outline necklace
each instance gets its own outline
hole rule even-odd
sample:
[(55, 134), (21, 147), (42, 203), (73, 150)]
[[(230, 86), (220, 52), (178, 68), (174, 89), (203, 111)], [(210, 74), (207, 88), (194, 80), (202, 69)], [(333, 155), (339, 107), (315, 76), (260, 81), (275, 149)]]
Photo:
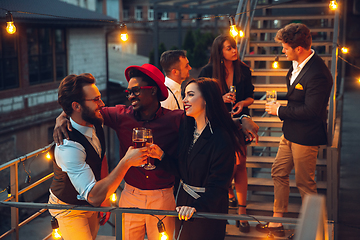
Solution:
[(193, 144), (195, 143), (200, 136), (202, 132), (206, 127), (208, 123), (208, 120), (206, 120), (206, 124), (204, 126), (199, 132), (196, 130), (197, 128), (197, 126), (195, 122), (193, 137)]

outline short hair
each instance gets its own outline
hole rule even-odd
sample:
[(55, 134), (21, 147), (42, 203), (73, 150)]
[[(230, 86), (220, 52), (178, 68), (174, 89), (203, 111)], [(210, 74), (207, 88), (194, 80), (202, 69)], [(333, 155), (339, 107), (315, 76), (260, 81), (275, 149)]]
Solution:
[(299, 46), (303, 47), (304, 49), (309, 50), (311, 47), (312, 41), (312, 37), (309, 29), (305, 24), (297, 23), (292, 23), (287, 25), (283, 28), (278, 31), (275, 37), (275, 41), (283, 43), (287, 43), (293, 49)]
[(95, 79), (93, 75), (89, 73), (83, 73), (79, 75), (73, 74), (72, 74), (64, 78), (60, 83), (58, 90), (58, 102), (61, 106), (65, 113), (69, 116), (73, 113), (72, 103), (77, 102), (81, 104), (84, 100), (85, 96), (84, 97), (83, 87), (89, 85), (93, 84), (95, 83)]
[(137, 69), (131, 69), (129, 72), (129, 79), (133, 78), (134, 77), (141, 77), (142, 79), (142, 81), (146, 82), (148, 86), (153, 86), (157, 88), (157, 98), (160, 102), (161, 97), (162, 99), (162, 94), (160, 89), (156, 82), (149, 76), (144, 73), (141, 71)]
[(174, 65), (179, 63), (180, 61), (180, 57), (186, 58), (186, 51), (184, 50), (169, 50), (164, 52), (163, 52), (160, 58), (160, 64), (162, 67), (166, 75), (168, 75), (174, 67)]

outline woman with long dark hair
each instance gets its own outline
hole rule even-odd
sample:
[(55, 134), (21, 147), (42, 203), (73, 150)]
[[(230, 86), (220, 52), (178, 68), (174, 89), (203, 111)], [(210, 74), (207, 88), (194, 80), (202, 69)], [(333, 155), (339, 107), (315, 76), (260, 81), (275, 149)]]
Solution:
[[(209, 77), (217, 79), (221, 87), (222, 97), (230, 113), (231, 111), (234, 118), (244, 114), (249, 116), (249, 111), (248, 106), (253, 103), (254, 87), (251, 81), (251, 72), (248, 66), (240, 60), (237, 49), (235, 40), (229, 35), (220, 35), (213, 41), (209, 63), (201, 70), (199, 77)], [(237, 198), (237, 202), (231, 187), (229, 190), (229, 202), (230, 206), (236, 206), (238, 203), (238, 214), (246, 214), (247, 183), (246, 160), (246, 148), (244, 145), (243, 150), (243, 154), (237, 154), (233, 177), (234, 177), (235, 187)], [(245, 233), (250, 231), (250, 227), (247, 221), (236, 221), (240, 231)], [(231, 86), (236, 86), (236, 93), (229, 91)]]
[[(171, 169), (180, 177), (181, 181), (177, 195), (177, 205), (176, 209), (179, 214), (179, 218), (176, 222), (176, 238), (185, 240), (198, 239), (217, 240), (224, 239), (226, 227), (226, 220), (194, 218), (190, 219), (194, 212), (228, 213), (228, 189), (230, 185), (235, 161), (235, 152), (240, 151), (244, 141), (237, 127), (229, 115), (221, 96), (220, 88), (216, 80), (208, 78), (191, 79), (185, 86), (185, 95), (183, 101), (186, 115), (181, 127), (179, 143), (179, 153), (175, 160), (165, 154), (162, 161), (157, 166)], [(163, 154), (162, 150), (156, 147), (155, 151), (158, 158)]]

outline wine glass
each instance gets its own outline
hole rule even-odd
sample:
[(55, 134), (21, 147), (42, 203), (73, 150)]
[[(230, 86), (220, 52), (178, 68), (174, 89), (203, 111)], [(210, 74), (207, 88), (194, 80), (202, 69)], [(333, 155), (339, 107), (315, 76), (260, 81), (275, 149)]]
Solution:
[(266, 91), (266, 100), (268, 103), (272, 103), (270, 102), (275, 103), (277, 100), (277, 92), (274, 90), (270, 90), (272, 91)]
[[(144, 137), (146, 142), (151, 144), (153, 143), (153, 139), (152, 130), (150, 129), (146, 129), (145, 131), (145, 135)], [(149, 157), (148, 156), (147, 163), (146, 165), (145, 163), (144, 169), (148, 170), (152, 170), (156, 168), (155, 164), (154, 166), (153, 163), (153, 159)]]
[(146, 129), (142, 127), (138, 127), (140, 128), (133, 128), (132, 137), (133, 144), (134, 148), (138, 148), (145, 147), (146, 143), (145, 136), (145, 131)]
[[(234, 86), (230, 86), (229, 94), (230, 93), (232, 93), (234, 96), (236, 93), (236, 87)], [(231, 113), (230, 111), (231, 117), (232, 117), (234, 113), (233, 108), (233, 102), (231, 102)]]

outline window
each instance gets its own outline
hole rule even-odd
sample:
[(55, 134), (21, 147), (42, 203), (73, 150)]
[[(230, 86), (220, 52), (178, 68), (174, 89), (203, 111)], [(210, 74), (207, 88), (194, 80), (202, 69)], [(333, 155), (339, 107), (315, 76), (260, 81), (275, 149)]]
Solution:
[(161, 20), (168, 20), (169, 19), (168, 12), (163, 12), (161, 18)]
[(6, 32), (5, 28), (1, 28), (0, 31), (0, 90), (10, 89), (19, 87), (18, 66), (18, 50), (16, 38), (16, 34), (11, 35)]
[(30, 85), (40, 84), (42, 83), (51, 82), (55, 80), (60, 80), (66, 76), (66, 62), (65, 39), (65, 31), (61, 29), (39, 28), (28, 28), (27, 31), (28, 55), (29, 77), (29, 81)]
[(123, 20), (129, 20), (129, 9), (128, 8), (124, 8), (123, 11)]
[(135, 19), (138, 20), (142, 20), (142, 6), (137, 6), (135, 10)]
[(154, 19), (154, 11), (152, 6), (150, 6), (148, 10), (148, 19), (149, 21), (153, 21)]

